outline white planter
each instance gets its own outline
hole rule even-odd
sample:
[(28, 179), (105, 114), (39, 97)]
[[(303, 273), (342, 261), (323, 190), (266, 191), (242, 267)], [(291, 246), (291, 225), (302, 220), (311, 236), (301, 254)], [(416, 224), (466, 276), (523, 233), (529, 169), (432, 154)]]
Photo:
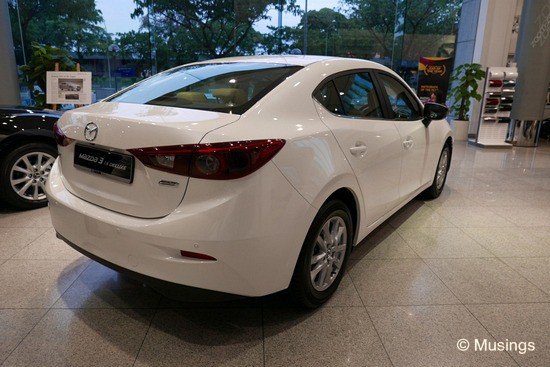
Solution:
[(451, 124), (451, 128), (453, 133), (454, 140), (459, 141), (467, 141), (468, 137), (469, 121), (465, 120), (452, 120)]

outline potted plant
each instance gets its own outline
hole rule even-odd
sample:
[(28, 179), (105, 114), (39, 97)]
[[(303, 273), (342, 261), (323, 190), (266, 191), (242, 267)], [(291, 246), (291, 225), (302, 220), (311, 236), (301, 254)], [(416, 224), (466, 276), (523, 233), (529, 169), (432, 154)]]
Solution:
[(468, 136), (469, 118), (468, 113), (470, 109), (471, 98), (475, 98), (478, 102), (483, 98), (478, 92), (478, 82), (482, 80), (486, 75), (485, 71), (481, 70), (482, 66), (476, 63), (466, 63), (455, 68), (451, 76), (450, 81), (453, 86), (450, 93), (453, 103), (451, 107), (451, 111), (456, 118), (451, 124), (455, 138), (455, 140), (467, 140)]

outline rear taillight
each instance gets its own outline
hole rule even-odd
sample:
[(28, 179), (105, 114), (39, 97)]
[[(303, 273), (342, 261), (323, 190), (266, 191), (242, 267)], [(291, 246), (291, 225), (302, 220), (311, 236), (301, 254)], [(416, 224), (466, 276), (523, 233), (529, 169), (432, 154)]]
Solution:
[(221, 180), (241, 178), (257, 170), (275, 156), (285, 144), (285, 140), (279, 139), (242, 141), (204, 144), (140, 148), (127, 150), (147, 166), (162, 171), (197, 178)]
[(64, 147), (70, 145), (74, 140), (69, 138), (65, 136), (63, 132), (56, 123), (53, 126), (55, 141), (56, 139), (57, 144)]

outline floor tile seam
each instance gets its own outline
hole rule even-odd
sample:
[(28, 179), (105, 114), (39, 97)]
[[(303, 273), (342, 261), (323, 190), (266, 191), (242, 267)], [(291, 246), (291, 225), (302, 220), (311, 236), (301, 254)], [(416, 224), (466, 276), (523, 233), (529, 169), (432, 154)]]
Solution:
[[(496, 181), (494, 177), (486, 176), (484, 177), (480, 177), (482, 178), (476, 177), (476, 178), (482, 182), (489, 185), (496, 184), (501, 184), (503, 180), (497, 180)], [(512, 178), (520, 180), (524, 179), (523, 178), (515, 176), (508, 176), (506, 178), (508, 179)], [(508, 189), (505, 191), (527, 191), (530, 189), (525, 189), (520, 190)], [(538, 186), (525, 182), (527, 184), (533, 187), (537, 187)], [(525, 183), (522, 181), (518, 182), (515, 183)]]
[[(395, 232), (400, 239), (410, 248), (417, 257), (417, 259), (421, 259), (420, 255), (410, 244), (400, 232), (399, 229), (396, 229)], [(413, 259), (415, 259), (414, 257)]]
[(473, 259), (492, 259), (497, 257), (494, 255), (492, 256), (473, 256), (453, 257), (420, 257), (421, 259), (430, 260), (454, 260)]
[(51, 310), (51, 308), (30, 308), (33, 309), (37, 309), (46, 310), (40, 318), (33, 326), (17, 344), (10, 352), (6, 358), (4, 360), (0, 366), (0, 367), (5, 365), (5, 363), (11, 356), (19, 347), (29, 336), (48, 314)]
[(461, 305), (465, 305), (464, 304), (460, 298), (452, 290), (447, 283), (446, 284), (443, 280), (425, 260), (421, 258), (421, 260), (428, 268), (434, 275), (445, 287), (458, 301)]
[(31, 261), (75, 261), (81, 259), (90, 259), (81, 254), (80, 257), (76, 258), (54, 258), (56, 259), (50, 258), (46, 259), (42, 258), (12, 258), (6, 260)]
[(368, 304), (364, 307), (414, 307), (435, 306), (452, 306), (463, 305), (462, 301), (458, 300), (458, 301), (451, 303), (414, 303), (392, 304), (374, 304), (372, 305)]
[(152, 326), (154, 320), (158, 314), (159, 310), (157, 309), (156, 309), (149, 321), (149, 324), (146, 332), (136, 353), (132, 366), (133, 367), (135, 366), (139, 357), (141, 351), (143, 347), (144, 343), (148, 336)]
[[(470, 309), (467, 305), (464, 305), (469, 314), (472, 316), (493, 339), (494, 341), (498, 341), (498, 340), (494, 334), (489, 331), (488, 327), (481, 322)], [(515, 362), (518, 367), (522, 367), (521, 366), (518, 361), (514, 358), (512, 354), (507, 351), (504, 352), (510, 357), (513, 362)]]
[(367, 305), (364, 307), (369, 308), (382, 308), (403, 307), (443, 307), (460, 306), (464, 306), (464, 303), (459, 300), (459, 302), (453, 303), (427, 303), (423, 304), (411, 303), (396, 304), (392, 305), (387, 304), (383, 305)]
[(385, 344), (384, 343), (380, 335), (380, 333), (373, 320), (371, 315), (370, 314), (361, 294), (358, 290), (356, 285), (353, 279), (350, 274), (350, 279), (354, 288), (360, 299), (363, 306), (363, 308), (367, 314), (371, 323), (382, 346), (387, 358), (391, 365), (391, 366), (395, 367), (395, 365), (390, 356)]
[(14, 258), (6, 259), (4, 260), (8, 261), (19, 261), (17, 262), (26, 261), (36, 261), (55, 262), (73, 262), (76, 260), (82, 259), (91, 260), (85, 256), (82, 256), (77, 259), (12, 259)]
[(512, 306), (523, 305), (523, 304), (528, 305), (534, 305), (538, 304), (545, 305), (550, 305), (550, 301), (545, 302), (539, 301), (522, 301), (520, 302), (490, 302), (492, 303), (469, 302), (465, 303), (466, 307), (468, 305), (476, 306), (474, 305), (508, 305)]
[[(65, 260), (63, 259), (18, 259), (14, 257), (16, 256), (26, 249), (28, 247), (34, 243), (47, 232), (50, 230), (48, 229), (40, 234), (40, 235), (25, 245), (24, 247), (14, 254), (13, 255), (9, 260)], [(67, 259), (70, 260), (74, 260), (72, 259)]]
[[(485, 246), (473, 236), (466, 232), (465, 229), (466, 228), (478, 228), (476, 227), (462, 227), (458, 229), (465, 235), (488, 252), (494, 256), (489, 258), (496, 258), (498, 257), (497, 254), (492, 251), (492, 250)], [(491, 227), (494, 228), (510, 228), (508, 227)], [(485, 257), (483, 258), (487, 258), (489, 257)], [(477, 257), (480, 258), (482, 257)]]
[(26, 226), (22, 227), (16, 226), (6, 226), (0, 225), (0, 229), (39, 229), (50, 229), (54, 228), (50, 226), (49, 227), (41, 226)]
[(263, 299), (260, 303), (261, 326), (262, 336), (262, 357), (263, 367), (266, 367), (266, 342), (265, 321), (265, 312)]
[[(538, 290), (542, 292), (545, 296), (550, 296), (550, 293), (547, 292), (542, 289), (533, 283), (528, 279), (509, 265), (504, 262), (501, 258), (494, 256), (496, 257), (487, 257), (483, 258), (481, 257), (477, 258), (478, 259), (494, 259), (496, 260), (505, 266), (513, 272), (533, 286)], [(427, 259), (421, 259), (430, 269), (443, 283), (449, 290), (454, 296), (458, 298), (447, 285), (424, 260), (429, 260)], [(458, 258), (454, 259), (434, 259), (437, 260), (461, 260), (476, 259), (476, 258)]]
[(535, 284), (530, 280), (518, 271), (509, 265), (500, 258), (497, 257), (496, 259), (501, 263), (510, 269), (530, 284), (547, 296), (550, 297), (550, 292), (548, 292), (544, 290), (540, 287)]
[[(487, 209), (491, 211), (495, 215), (503, 219), (512, 225), (508, 227), (521, 228), (538, 227), (542, 227), (538, 225), (536, 226), (527, 226), (517, 225), (513, 222), (503, 217), (496, 212), (497, 209), (510, 208), (510, 210), (516, 209), (519, 208), (526, 208), (524, 207), (523, 207), (501, 206), (503, 207), (487, 207)], [(495, 228), (505, 228), (500, 226), (498, 227)], [(549, 227), (547, 226), (541, 226), (544, 227)], [(527, 208), (531, 208), (533, 207), (529, 207)]]
[(50, 309), (54, 308), (53, 307), (65, 294), (76, 282), (85, 271), (90, 267), (93, 262), (94, 261), (88, 261), (88, 263), (84, 268), (66, 288), (59, 296), (58, 298), (54, 300), (54, 301), (49, 308)]
[[(505, 218), (501, 216), (497, 213), (495, 211), (491, 210), (491, 207), (486, 206), (486, 204), (479, 203), (478, 205), (481, 207), (490, 211), (495, 215), (506, 222), (510, 224), (506, 226), (479, 226), (481, 227), (473, 226), (469, 225), (469, 226), (454, 225), (454, 223), (453, 222), (454, 227), (459, 228), (503, 228), (518, 227), (516, 224)], [(440, 207), (437, 209), (445, 208), (474, 208), (470, 206), (465, 206), (463, 207)], [(450, 222), (451, 221), (444, 217), (444, 219), (445, 219)], [(444, 216), (438, 213), (439, 215)], [(433, 211), (437, 212), (437, 210)]]
[(399, 261), (406, 260), (412, 261), (417, 260), (415, 261), (422, 260), (460, 260), (483, 259), (497, 259), (497, 256), (487, 256), (469, 257), (471, 256), (465, 257), (419, 257), (412, 258), (411, 257), (405, 258), (375, 258), (377, 259), (369, 258), (362, 259), (365, 260), (375, 262), (399, 260)]
[[(429, 257), (423, 257), (414, 250), (414, 249), (409, 243), (401, 234), (398, 230), (396, 231), (398, 234), (407, 245), (417, 254), (418, 258), (423, 259), (428, 259), (426, 260), (433, 259), (458, 259), (481, 258), (492, 258), (497, 256), (491, 251), (485, 247), (474, 238), (464, 231), (464, 228), (474, 228), (472, 227), (455, 227), (458, 229), (465, 235), (486, 250), (491, 254), (494, 256), (481, 256), (469, 257), (471, 256), (463, 257), (433, 257), (435, 258)], [(507, 227), (502, 227), (505, 228), (509, 228)]]
[(49, 229), (41, 233), (36, 237), (28, 242), (18, 251), (9, 258), (4, 260), (9, 260), (13, 259), (16, 255), (20, 253), (29, 246), (36, 241), (46, 233)]

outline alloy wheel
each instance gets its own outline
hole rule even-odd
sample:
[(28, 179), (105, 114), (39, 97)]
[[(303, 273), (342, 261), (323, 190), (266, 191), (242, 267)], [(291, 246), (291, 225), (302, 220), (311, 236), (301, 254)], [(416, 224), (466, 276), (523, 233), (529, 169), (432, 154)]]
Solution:
[(447, 149), (444, 149), (441, 155), (438, 165), (436, 177), (436, 184), (437, 190), (441, 190), (445, 182), (446, 174), (447, 174), (448, 162), (449, 154)]
[(48, 177), (55, 159), (56, 158), (47, 153), (43, 152), (30, 152), (20, 157), (11, 168), (10, 173), (10, 183), (13, 190), (21, 197), (26, 200), (33, 201), (38, 201), (46, 199), (44, 184)]
[(318, 235), (310, 259), (310, 269), (311, 283), (314, 289), (320, 292), (325, 290), (333, 284), (339, 273), (346, 255), (347, 241), (347, 230), (345, 221), (340, 216), (333, 216), (324, 223), (321, 230)]

